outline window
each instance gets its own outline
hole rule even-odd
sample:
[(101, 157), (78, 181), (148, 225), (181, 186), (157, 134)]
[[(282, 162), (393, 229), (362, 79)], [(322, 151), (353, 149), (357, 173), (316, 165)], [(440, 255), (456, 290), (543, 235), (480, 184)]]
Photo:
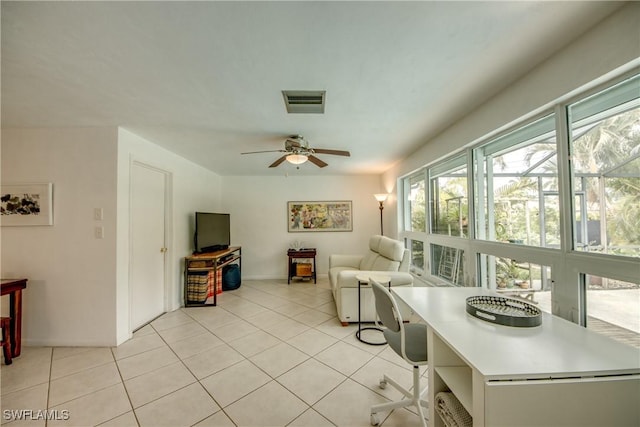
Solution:
[(640, 285), (623, 281), (591, 275), (583, 275), (586, 291), (587, 318), (586, 323), (587, 328), (623, 342), (640, 348)]
[(431, 263), (431, 274), (457, 286), (464, 286), (464, 258), (465, 254), (464, 250), (440, 245), (432, 244), (431, 249), (432, 262)]
[(640, 258), (640, 77), (636, 76), (613, 87), (569, 106), (570, 132), (571, 173), (574, 195), (574, 219), (573, 246), (576, 250)]
[(431, 233), (463, 237), (468, 236), (468, 202), (467, 179), (467, 169), (466, 154), (429, 168), (431, 207)]
[(500, 293), (509, 296), (523, 298), (530, 302), (536, 303), (541, 310), (551, 313), (551, 268), (523, 260), (487, 255), (482, 254), (480, 263), (485, 287), (496, 290)]
[(413, 273), (420, 275), (423, 273), (425, 264), (424, 253), (424, 244), (422, 241), (410, 239), (411, 262), (410, 269)]
[(557, 155), (554, 116), (550, 115), (516, 130), (474, 150), (474, 167), (476, 196), (477, 235), (480, 239), (533, 246), (558, 247), (560, 239)]
[(408, 231), (426, 231), (425, 191), (425, 176), (424, 171), (410, 177), (406, 182), (406, 204), (408, 217), (406, 222), (405, 229)]

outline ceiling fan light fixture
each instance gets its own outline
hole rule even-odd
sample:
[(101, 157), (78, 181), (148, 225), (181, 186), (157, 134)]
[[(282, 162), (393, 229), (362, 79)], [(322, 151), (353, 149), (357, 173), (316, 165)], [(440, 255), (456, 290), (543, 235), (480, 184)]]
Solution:
[(304, 163), (308, 160), (308, 156), (303, 154), (291, 154), (286, 156), (286, 160), (290, 163), (297, 165)]

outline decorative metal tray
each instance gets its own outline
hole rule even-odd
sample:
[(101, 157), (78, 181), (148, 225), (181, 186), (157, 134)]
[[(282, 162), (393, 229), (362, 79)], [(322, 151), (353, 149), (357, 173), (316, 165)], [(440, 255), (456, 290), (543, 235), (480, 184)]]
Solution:
[(507, 298), (496, 296), (474, 296), (466, 299), (466, 312), (480, 319), (490, 322), (503, 325), (517, 327), (532, 327), (539, 326), (542, 322), (542, 317), (541, 310), (531, 304)]

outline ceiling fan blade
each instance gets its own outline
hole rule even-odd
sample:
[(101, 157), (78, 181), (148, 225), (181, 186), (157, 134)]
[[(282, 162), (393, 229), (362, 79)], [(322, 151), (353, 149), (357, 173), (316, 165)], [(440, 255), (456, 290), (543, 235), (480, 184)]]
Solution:
[(313, 163), (317, 166), (321, 168), (328, 166), (328, 164), (320, 159), (312, 155), (308, 155), (308, 160)]
[(327, 149), (313, 148), (314, 153), (319, 154), (327, 154), (345, 156), (349, 157), (351, 152), (347, 151), (339, 150)]
[(262, 151), (260, 151), (244, 152), (239, 154), (249, 154), (262, 153), (279, 152), (286, 152), (286, 150), (266, 150)]
[(275, 161), (270, 165), (269, 164), (269, 168), (277, 167), (278, 166), (283, 162), (284, 162), (287, 156), (288, 155), (284, 155)]

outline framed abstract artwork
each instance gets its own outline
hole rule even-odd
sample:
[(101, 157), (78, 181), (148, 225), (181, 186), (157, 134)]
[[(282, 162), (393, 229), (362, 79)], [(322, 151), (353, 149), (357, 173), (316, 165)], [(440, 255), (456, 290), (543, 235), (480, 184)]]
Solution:
[(53, 225), (52, 192), (52, 183), (40, 183), (38, 184), (14, 184), (1, 186), (0, 203), (0, 225), (5, 226), (28, 226), (49, 225)]
[(287, 205), (288, 232), (315, 232), (338, 231), (352, 231), (352, 201), (289, 201)]

